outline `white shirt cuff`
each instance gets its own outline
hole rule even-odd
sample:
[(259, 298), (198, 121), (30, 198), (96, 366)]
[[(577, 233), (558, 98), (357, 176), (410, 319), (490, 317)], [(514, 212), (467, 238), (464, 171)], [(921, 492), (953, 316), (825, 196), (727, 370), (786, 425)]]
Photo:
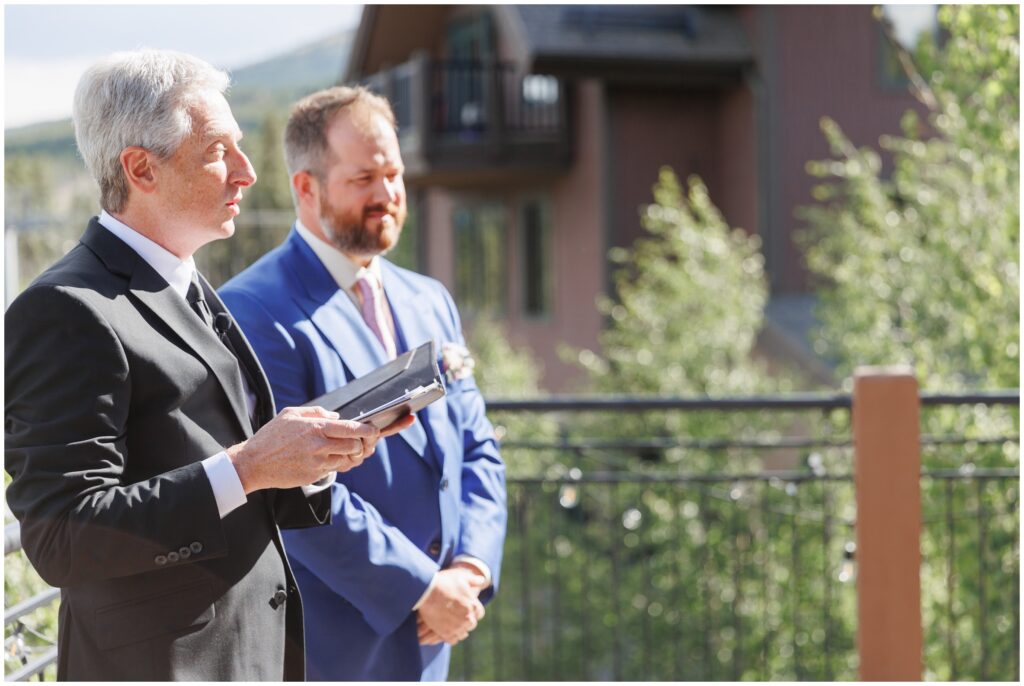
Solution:
[(330, 487), (336, 480), (336, 472), (331, 472), (331, 473), (310, 485), (301, 486), (301, 490), (307, 498), (312, 496)]
[(460, 554), (453, 558), (453, 562), (464, 562), (476, 567), (485, 578), (486, 582), (486, 587), (491, 585), (492, 577), (488, 565), (481, 560), (473, 556), (464, 554)]
[(413, 612), (417, 611), (424, 602), (426, 598), (434, 587), (436, 583), (437, 579), (437, 575), (436, 571), (428, 586), (421, 596), (412, 609)]
[(221, 520), (229, 513), (247, 502), (247, 497), (236, 470), (226, 452), (222, 451), (202, 461), (202, 465), (209, 480), (215, 497)]

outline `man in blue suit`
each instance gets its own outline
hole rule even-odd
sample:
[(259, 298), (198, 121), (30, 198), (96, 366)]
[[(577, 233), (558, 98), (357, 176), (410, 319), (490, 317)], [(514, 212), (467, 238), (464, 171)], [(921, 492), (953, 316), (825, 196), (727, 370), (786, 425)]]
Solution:
[(497, 587), (506, 525), (505, 469), (465, 352), (459, 316), (450, 295), (439, 282), (393, 265), (382, 257), (398, 240), (406, 214), (405, 189), (394, 115), (387, 101), (361, 88), (336, 87), (315, 93), (295, 105), (285, 131), (285, 151), (298, 218), (286, 241), (222, 287), (220, 294), (251, 343), (268, 376), (278, 406), (300, 405), (363, 375), (405, 351), (432, 340), (449, 355), (447, 395), (418, 413), (416, 424), (383, 442), (360, 469), (338, 475), (332, 491), (332, 526), (285, 532), (285, 544), (306, 609), (307, 677), (314, 680), (441, 680), (447, 677), (451, 646), (465, 638), (478, 622)]

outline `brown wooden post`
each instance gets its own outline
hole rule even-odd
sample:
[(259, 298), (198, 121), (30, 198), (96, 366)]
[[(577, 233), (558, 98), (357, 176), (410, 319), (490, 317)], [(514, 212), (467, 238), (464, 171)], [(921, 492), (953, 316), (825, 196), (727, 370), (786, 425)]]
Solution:
[(855, 462), (857, 564), (858, 642), (861, 680), (918, 681), (922, 678), (922, 634), (920, 600), (920, 472), (919, 399), (917, 382), (910, 367), (862, 367), (855, 371), (852, 410)]

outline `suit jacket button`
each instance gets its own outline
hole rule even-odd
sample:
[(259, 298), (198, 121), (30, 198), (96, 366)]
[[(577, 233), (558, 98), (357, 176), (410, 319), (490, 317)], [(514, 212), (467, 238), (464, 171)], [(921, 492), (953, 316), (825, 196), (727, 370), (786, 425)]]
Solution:
[(179, 561), (180, 557), (177, 552), (172, 551), (167, 554), (167, 562), (174, 563)]
[(154, 563), (159, 566), (166, 565), (168, 561), (167, 556), (163, 555), (157, 555), (154, 559)]
[(275, 609), (285, 603), (287, 599), (287, 592), (283, 589), (278, 589), (275, 593), (271, 602), (272, 607)]
[(192, 553), (197, 554), (201, 553), (203, 549), (202, 544), (197, 541), (192, 543), (188, 546)]
[(447, 489), (449, 485), (449, 480), (447, 477), (443, 477), (440, 483), (440, 490), (443, 491), (447, 490)]
[(186, 546), (182, 546), (178, 551), (179, 556), (180, 555), (181, 559), (187, 559), (192, 555), (190, 548)]
[(428, 552), (432, 557), (436, 557), (440, 554), (441, 548), (440, 542), (436, 541), (433, 541), (428, 548)]

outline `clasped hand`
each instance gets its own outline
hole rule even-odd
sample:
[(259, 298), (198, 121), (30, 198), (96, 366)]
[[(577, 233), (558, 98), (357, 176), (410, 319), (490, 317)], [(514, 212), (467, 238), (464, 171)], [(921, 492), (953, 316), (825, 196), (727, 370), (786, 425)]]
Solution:
[(419, 642), (424, 645), (431, 645), (443, 642), (454, 645), (467, 637), (486, 613), (478, 597), (487, 584), (485, 577), (472, 565), (458, 562), (450, 568), (438, 572), (434, 586), (419, 608), (417, 615), (417, 626)]

